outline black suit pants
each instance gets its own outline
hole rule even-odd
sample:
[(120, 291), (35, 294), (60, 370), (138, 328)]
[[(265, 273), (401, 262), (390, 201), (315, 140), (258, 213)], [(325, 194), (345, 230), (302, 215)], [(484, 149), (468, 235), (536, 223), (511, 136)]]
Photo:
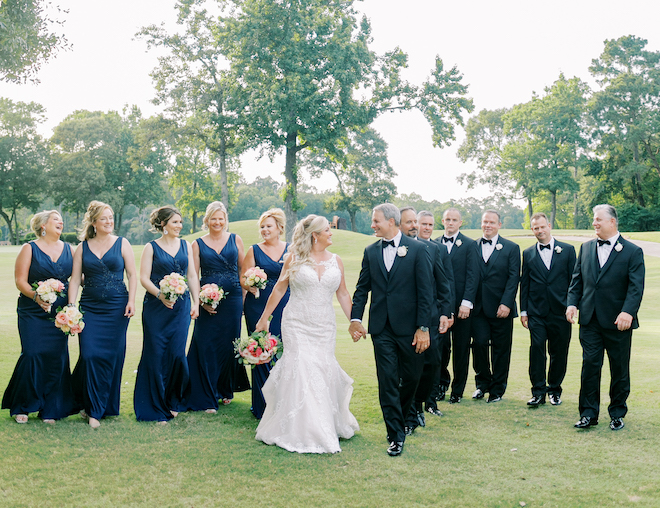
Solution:
[(372, 336), (375, 355), (378, 382), (379, 400), (387, 430), (388, 441), (405, 442), (405, 417), (414, 401), (415, 395), (424, 366), (424, 355), (415, 353), (415, 348), (412, 344), (413, 336), (395, 334), (388, 323), (380, 334)]
[(481, 311), (472, 318), (473, 350), (473, 365), (475, 372), (476, 387), (484, 392), (488, 392), (492, 396), (503, 396), (506, 390), (511, 356), (513, 325), (513, 317), (501, 318), (489, 318)]
[(451, 378), (450, 373), (448, 368), (451, 355), (451, 340), (450, 333), (448, 332), (440, 336), (441, 358), (441, 362), (439, 380), (439, 384), (447, 389), (450, 385)]
[[(532, 387), (532, 395), (544, 397), (546, 393), (561, 395), (562, 391), (561, 385), (566, 374), (568, 353), (571, 338), (572, 326), (566, 319), (564, 314), (550, 314), (544, 317), (528, 316), (528, 324), (530, 335), (529, 366), (529, 374)], [(546, 348), (550, 358), (546, 384)]]
[(583, 351), (583, 360), (579, 401), (580, 415), (595, 418), (599, 417), (601, 375), (604, 357), (604, 351), (607, 351), (611, 372), (609, 414), (611, 418), (623, 418), (627, 412), (626, 401), (630, 392), (630, 378), (629, 371), (632, 329), (621, 331), (602, 328), (594, 316), (588, 325), (581, 325), (579, 336)]
[(464, 392), (468, 377), (469, 369), (469, 362), (471, 339), (471, 331), (472, 317), (470, 316), (466, 319), (460, 319), (456, 317), (454, 323), (447, 336), (451, 334), (452, 358), (453, 374), (454, 378), (452, 384), (451, 395), (462, 397)]

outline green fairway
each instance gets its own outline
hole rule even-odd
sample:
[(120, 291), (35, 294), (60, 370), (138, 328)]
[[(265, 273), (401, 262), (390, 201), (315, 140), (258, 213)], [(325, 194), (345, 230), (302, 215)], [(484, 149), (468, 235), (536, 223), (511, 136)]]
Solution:
[[(298, 455), (254, 440), (257, 422), (250, 413), (250, 392), (241, 393), (217, 414), (184, 413), (165, 426), (135, 422), (132, 397), (142, 341), (140, 315), (143, 290), (139, 287), (137, 316), (131, 320), (123, 381), (121, 416), (104, 420), (99, 430), (92, 430), (76, 415), (49, 427), (31, 415), (28, 425), (17, 425), (4, 409), (0, 413), (0, 503), (4, 506), (190, 506), (381, 507), (399, 506), (484, 507), (584, 507), (622, 505), (660, 506), (660, 350), (658, 346), (660, 319), (653, 308), (660, 297), (660, 258), (646, 257), (646, 291), (640, 315), (641, 328), (634, 333), (631, 370), (632, 386), (625, 430), (610, 432), (607, 414), (609, 375), (607, 364), (603, 371), (601, 425), (581, 432), (572, 427), (579, 417), (577, 405), (581, 358), (577, 325), (574, 329), (562, 405), (528, 409), (525, 402), (531, 397), (528, 373), (528, 333), (516, 319), (509, 385), (503, 401), (495, 405), (470, 399), (474, 384), (472, 372), (461, 404), (438, 403), (444, 417), (427, 416), (427, 425), (408, 438), (401, 458), (389, 458), (386, 453), (385, 428), (378, 403), (373, 351), (370, 341), (351, 342), (347, 332), (348, 324), (337, 303), (337, 359), (355, 382), (351, 409), (362, 428), (353, 439), (341, 442), (343, 452), (333, 455)], [(3, 394), (20, 352), (13, 267), (18, 247), (0, 247), (0, 390)], [(363, 248), (375, 238), (345, 231), (335, 231), (331, 250), (342, 257), (351, 294), (358, 276)], [(256, 220), (230, 224), (230, 230), (243, 238), (246, 248), (258, 239)], [(502, 231), (525, 248), (533, 243), (529, 231)], [(660, 233), (630, 235), (643, 240), (660, 240)], [(72, 367), (77, 359), (77, 339), (70, 340)], [(588, 230), (566, 233), (593, 236)], [(141, 246), (135, 248), (138, 265)]]

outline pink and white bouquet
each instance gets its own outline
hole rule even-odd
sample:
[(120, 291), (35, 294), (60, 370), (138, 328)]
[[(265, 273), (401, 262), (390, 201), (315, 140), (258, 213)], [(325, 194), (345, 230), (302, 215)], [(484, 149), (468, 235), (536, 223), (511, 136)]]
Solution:
[(282, 348), (281, 341), (275, 336), (266, 331), (255, 332), (248, 337), (236, 339), (234, 343), (235, 350), (240, 363), (245, 364), (257, 365), (269, 363), (275, 358), (279, 359), (282, 353)]
[[(51, 278), (41, 281), (32, 283), (32, 287), (36, 292), (40, 299), (44, 302), (51, 304), (55, 302), (58, 297), (63, 297), (65, 287), (64, 283), (57, 279)], [(46, 312), (50, 312), (51, 308), (49, 304), (49, 306)]]
[(56, 316), (55, 317), (55, 326), (60, 329), (64, 333), (72, 336), (80, 333), (84, 328), (85, 324), (83, 320), (83, 315), (75, 306), (68, 306), (64, 308), (58, 307)]
[(218, 287), (218, 285), (214, 283), (202, 285), (200, 292), (200, 300), (202, 303), (211, 306), (214, 311), (219, 304), (222, 299), (226, 298), (228, 294), (223, 289)]
[(164, 277), (159, 283), (160, 290), (167, 300), (174, 302), (188, 290), (187, 280), (179, 273), (173, 272)]
[(248, 286), (257, 288), (255, 298), (259, 299), (259, 290), (263, 290), (266, 286), (267, 280), (267, 275), (264, 270), (257, 266), (247, 269), (244, 276), (246, 280), (245, 283)]

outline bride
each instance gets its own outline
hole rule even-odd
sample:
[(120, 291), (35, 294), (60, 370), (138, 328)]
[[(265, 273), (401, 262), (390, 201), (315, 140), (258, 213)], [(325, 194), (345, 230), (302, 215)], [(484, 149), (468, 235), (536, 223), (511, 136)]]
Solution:
[(349, 439), (360, 427), (349, 409), (353, 380), (342, 370), (335, 357), (336, 322), (332, 299), (334, 292), (345, 315), (350, 319), (351, 299), (344, 280), (344, 268), (340, 258), (326, 250), (332, 243), (329, 223), (323, 216), (309, 215), (296, 225), (291, 246), (280, 277), (256, 326), (256, 331), (267, 330), (269, 317), (290, 286), (290, 299), (283, 312), (281, 328), (284, 349), (282, 357), (276, 364), (263, 388), (266, 405), (264, 415), (257, 428), (256, 439), (297, 453), (340, 453), (339, 438)]

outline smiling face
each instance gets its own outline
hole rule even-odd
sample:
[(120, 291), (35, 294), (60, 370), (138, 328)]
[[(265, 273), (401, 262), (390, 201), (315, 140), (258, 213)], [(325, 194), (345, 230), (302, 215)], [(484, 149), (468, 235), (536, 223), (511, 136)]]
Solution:
[(112, 234), (114, 227), (114, 219), (113, 212), (109, 208), (105, 208), (99, 217), (94, 221), (93, 225), (96, 229), (97, 235)]
[(451, 210), (447, 210), (443, 215), (442, 223), (443, 223), (445, 230), (445, 235), (449, 237), (457, 233), (462, 225), (461, 217), (459, 212)]
[(321, 232), (317, 233), (312, 233), (313, 238), (316, 240), (315, 245), (320, 248), (324, 249), (331, 245), (332, 245), (332, 231), (329, 224)]
[(544, 244), (544, 245), (549, 243), (551, 239), (551, 228), (547, 220), (542, 217), (540, 217), (531, 221), (531, 228), (533, 233), (537, 239), (539, 243)]
[(63, 220), (61, 216), (57, 213), (52, 213), (49, 217), (48, 221), (45, 224), (42, 229), (46, 231), (46, 234), (54, 234), (59, 237), (63, 230)]
[(425, 215), (420, 217), (418, 221), (418, 225), (419, 229), (418, 234), (419, 237), (425, 240), (429, 240), (431, 238), (434, 228), (435, 221), (433, 216)]
[(393, 218), (386, 220), (382, 211), (378, 210), (373, 212), (372, 217), (372, 222), (371, 227), (374, 232), (376, 237), (381, 237), (389, 240), (395, 236), (396, 236), (398, 229)]
[(401, 215), (401, 220), (400, 229), (403, 235), (410, 237), (416, 237), (418, 232), (418, 227), (416, 213), (412, 210), (405, 210)]
[(597, 236), (602, 240), (608, 239), (615, 235), (618, 229), (615, 219), (608, 214), (605, 210), (600, 209), (594, 212), (594, 216), (592, 224)]
[(274, 218), (270, 217), (264, 219), (260, 227), (260, 235), (264, 241), (273, 240), (278, 240), (281, 234), (281, 232)]
[(225, 229), (227, 225), (227, 218), (225, 213), (221, 210), (217, 210), (208, 220), (208, 228), (210, 232), (217, 233), (222, 233)]
[(491, 239), (495, 237), (501, 227), (501, 222), (500, 222), (497, 214), (490, 212), (483, 213), (481, 227), (483, 234), (484, 238)]
[(183, 225), (182, 217), (178, 214), (174, 214), (164, 226), (164, 230), (165, 228), (170, 236), (171, 235), (174, 237), (178, 237), (182, 229)]

